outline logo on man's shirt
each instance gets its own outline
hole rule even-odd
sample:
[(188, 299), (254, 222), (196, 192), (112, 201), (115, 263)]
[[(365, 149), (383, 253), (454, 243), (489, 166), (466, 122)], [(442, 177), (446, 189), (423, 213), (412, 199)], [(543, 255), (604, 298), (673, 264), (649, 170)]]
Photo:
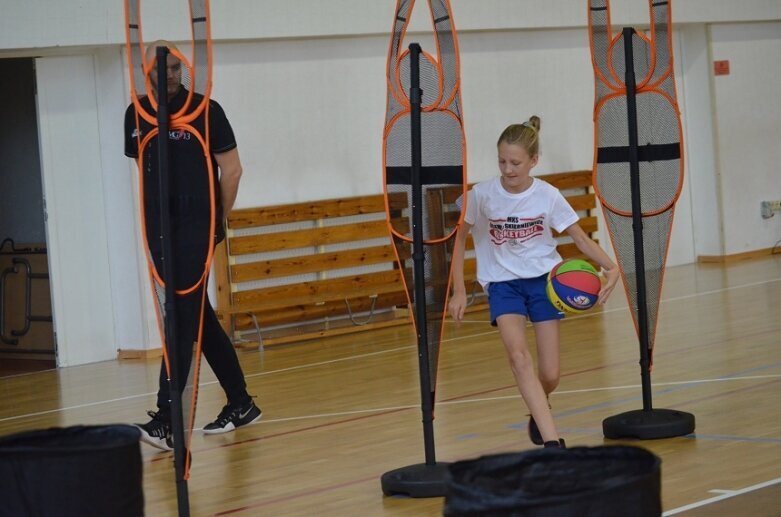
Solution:
[[(175, 130), (169, 130), (169, 140), (181, 141), (182, 140), (190, 140), (192, 136), (189, 132), (182, 129), (177, 129)], [(143, 132), (140, 128), (135, 128), (131, 134), (131, 138), (137, 138), (143, 136)]]
[(493, 243), (499, 245), (506, 243), (510, 245), (517, 245), (538, 236), (542, 235), (544, 228), (544, 216), (540, 215), (532, 218), (520, 218), (512, 216), (502, 219), (489, 219), (489, 234)]
[(183, 129), (176, 130), (169, 130), (169, 139), (178, 141), (181, 140), (190, 140), (192, 135), (188, 132)]

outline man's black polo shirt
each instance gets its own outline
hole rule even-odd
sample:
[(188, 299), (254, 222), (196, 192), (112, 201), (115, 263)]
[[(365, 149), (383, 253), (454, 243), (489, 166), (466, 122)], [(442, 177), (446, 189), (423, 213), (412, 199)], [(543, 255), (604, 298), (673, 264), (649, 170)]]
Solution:
[[(171, 212), (173, 216), (175, 243), (176, 247), (201, 248), (208, 234), (209, 194), (208, 171), (202, 146), (196, 136), (184, 129), (170, 129), (169, 134), (169, 173), (171, 177)], [(147, 239), (152, 252), (159, 251), (159, 193), (157, 153), (157, 138), (153, 138), (144, 149), (143, 181), (144, 189), (144, 207)], [(223, 236), (218, 168), (214, 155), (234, 149), (237, 145), (234, 134), (222, 108), (215, 100), (209, 100), (209, 139), (215, 191), (217, 240), (221, 240)], [(135, 108), (132, 103), (125, 113), (125, 155), (132, 158), (138, 158), (138, 143), (155, 127), (139, 116), (137, 129)], [(189, 92), (182, 87), (169, 102), (169, 113), (176, 114), (186, 101)], [(202, 137), (206, 137), (204, 111), (190, 123)], [(204, 96), (194, 92), (187, 112), (200, 104)], [(147, 97), (142, 97), (139, 102), (147, 112), (154, 115), (155, 111)]]

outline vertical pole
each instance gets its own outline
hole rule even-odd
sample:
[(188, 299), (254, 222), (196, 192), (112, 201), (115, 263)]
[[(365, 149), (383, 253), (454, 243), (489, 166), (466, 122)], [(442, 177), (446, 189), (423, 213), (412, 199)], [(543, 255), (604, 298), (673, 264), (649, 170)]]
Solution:
[(427, 334), (427, 321), (425, 292), (426, 288), (424, 270), (425, 254), (423, 244), (422, 209), (422, 186), (420, 177), (422, 161), (421, 110), (422, 91), (420, 87), (420, 68), (419, 64), (421, 49), (419, 44), (413, 43), (409, 45), (410, 55), (410, 93), (411, 115), (411, 172), (412, 206), (413, 266), (415, 293), (415, 313), (421, 386), (422, 416), (424, 435), (425, 464), (431, 466), (436, 464), (433, 427), (433, 394), (431, 388)]
[(645, 274), (642, 209), (641, 205), (639, 164), (638, 153), (638, 131), (636, 97), (636, 83), (632, 42), (635, 31), (632, 27), (624, 27), (623, 32), (625, 59), (625, 81), (627, 93), (628, 136), (633, 228), (635, 256), (635, 268), (638, 309), (638, 330), (640, 345), (640, 357), (643, 411), (652, 411), (652, 394), (650, 376), (649, 336), (647, 306), (647, 294)]
[(169, 389), (172, 431), (174, 446), (174, 461), (178, 507), (180, 517), (190, 516), (187, 481), (184, 477), (185, 460), (188, 453), (185, 446), (181, 393), (179, 388), (180, 374), (177, 345), (175, 300), (176, 296), (173, 241), (173, 233), (170, 215), (170, 180), (168, 154), (169, 118), (167, 87), (167, 58), (169, 51), (167, 47), (156, 47), (157, 88), (156, 93), (158, 105), (157, 114), (158, 132), (158, 176), (160, 199), (160, 211), (162, 262), (162, 276), (165, 284), (164, 325), (165, 341), (169, 362)]

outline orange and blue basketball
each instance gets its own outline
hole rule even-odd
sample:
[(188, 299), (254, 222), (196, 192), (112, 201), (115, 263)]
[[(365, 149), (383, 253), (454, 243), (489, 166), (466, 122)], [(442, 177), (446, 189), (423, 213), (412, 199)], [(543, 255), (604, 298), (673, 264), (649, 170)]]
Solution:
[(561, 311), (571, 313), (581, 313), (592, 307), (597, 301), (601, 285), (599, 274), (589, 262), (581, 259), (569, 259), (556, 265), (549, 274), (546, 289), (548, 297), (554, 306)]

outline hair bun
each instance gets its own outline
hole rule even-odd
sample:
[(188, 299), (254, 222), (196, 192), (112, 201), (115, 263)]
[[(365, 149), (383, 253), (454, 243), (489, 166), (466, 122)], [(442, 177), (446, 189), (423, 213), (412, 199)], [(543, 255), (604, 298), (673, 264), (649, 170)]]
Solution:
[(532, 115), (524, 125), (527, 125), (534, 128), (537, 131), (539, 131), (541, 127), (541, 121), (540, 117), (536, 115)]

